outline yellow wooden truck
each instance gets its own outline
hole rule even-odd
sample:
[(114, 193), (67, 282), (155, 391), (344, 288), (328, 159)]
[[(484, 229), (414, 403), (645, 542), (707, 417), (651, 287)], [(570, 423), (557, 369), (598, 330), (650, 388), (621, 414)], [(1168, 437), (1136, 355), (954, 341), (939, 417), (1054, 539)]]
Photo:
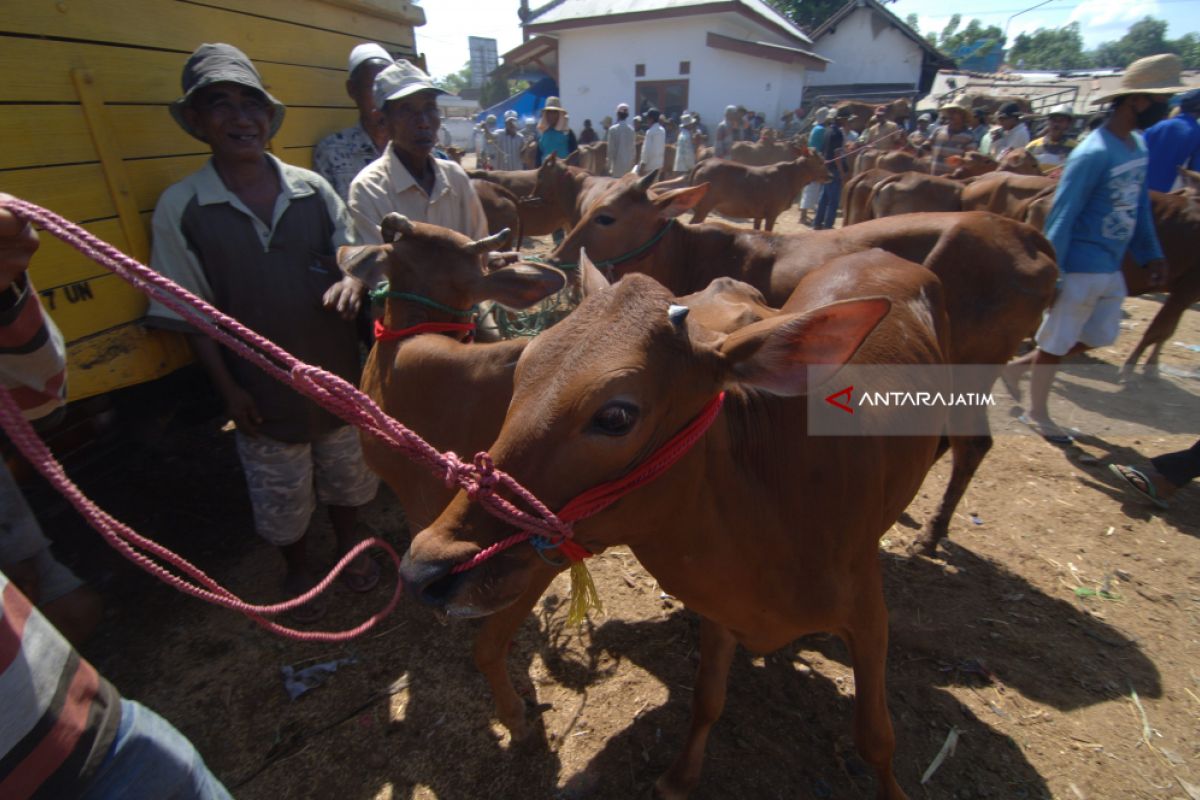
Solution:
[[(180, 73), (187, 55), (203, 42), (227, 42), (240, 48), (254, 61), (270, 91), (289, 107), (286, 120), (269, 147), (281, 159), (311, 169), (312, 146), (324, 135), (353, 123), (357, 115), (344, 89), (348, 53), (358, 42), (377, 41), (394, 55), (425, 65), (415, 48), (414, 27), (425, 23), (423, 9), (402, 0), (29, 0), (5, 3), (0, 25), (0, 189), (45, 207), (83, 226), (144, 263), (148, 262), (150, 215), (163, 189), (203, 165), (208, 150), (173, 123), (166, 106), (181, 94)], [(141, 326), (148, 300), (140, 292), (52, 237), (45, 235), (31, 271), (44, 305), (63, 332), (69, 347), (68, 398), (72, 403), (161, 378), (192, 360), (182, 336)]]

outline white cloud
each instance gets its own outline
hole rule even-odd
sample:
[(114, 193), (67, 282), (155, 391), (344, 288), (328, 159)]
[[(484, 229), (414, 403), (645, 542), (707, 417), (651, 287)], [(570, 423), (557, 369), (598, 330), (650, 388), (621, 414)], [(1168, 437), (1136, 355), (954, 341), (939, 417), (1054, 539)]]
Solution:
[(1146, 16), (1162, 18), (1164, 14), (1157, 0), (1134, 0), (1122, 3), (1111, 0), (1083, 0), (1071, 13), (1068, 22), (1079, 22), (1085, 47), (1093, 47), (1102, 42), (1118, 39), (1125, 35), (1131, 25)]

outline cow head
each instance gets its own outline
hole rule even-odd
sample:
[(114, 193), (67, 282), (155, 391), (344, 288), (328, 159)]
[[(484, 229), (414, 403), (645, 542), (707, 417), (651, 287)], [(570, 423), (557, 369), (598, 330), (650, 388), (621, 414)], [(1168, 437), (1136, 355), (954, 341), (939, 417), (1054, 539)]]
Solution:
[(804, 147), (804, 152), (792, 161), (795, 168), (793, 182), (798, 192), (800, 187), (809, 183), (827, 183), (830, 179), (829, 171), (823, 158)]
[[(745, 395), (756, 390), (782, 396), (802, 395), (839, 370), (887, 313), (891, 304), (884, 298), (846, 301), (799, 313), (777, 315), (724, 335), (706, 329), (678, 307), (668, 291), (648, 276), (634, 274), (584, 301), (570, 316), (532, 341), (523, 352), (514, 377), (514, 394), (498, 438), (489, 451), (496, 466), (514, 477), (551, 509), (558, 509), (586, 489), (625, 476), (687, 424), (722, 390), (733, 391), (724, 413), (747, 402)], [(415, 537), (401, 567), (404, 582), (421, 601), (454, 618), (493, 614), (518, 598), (545, 562), (529, 544), (518, 544), (457, 575), (451, 569), (515, 532), (512, 526), (494, 518), (460, 492), (434, 523)], [(730, 454), (725, 423), (719, 418), (704, 438), (653, 483), (625, 495), (618, 503), (575, 525), (575, 541), (595, 553), (615, 544), (664, 548), (664, 538), (689, 529), (684, 518), (709, 474), (719, 475)]]
[(1041, 170), (1035, 157), (1023, 148), (1015, 148), (1005, 151), (998, 160), (997, 170), (1026, 175), (1044, 175), (1043, 171)]
[[(420, 296), (452, 309), (467, 309), (489, 298), (507, 307), (524, 308), (561, 289), (566, 278), (559, 270), (536, 264), (520, 263), (497, 269), (488, 270), (488, 253), (505, 245), (511, 235), (507, 229), (481, 240), (472, 240), (456, 231), (411, 220), (392, 212), (380, 223), (384, 245), (346, 246), (339, 249), (338, 262), (341, 269), (372, 288), (387, 279), (391, 290)], [(403, 310), (396, 307), (396, 301), (389, 299), (385, 317), (389, 328), (414, 324), (411, 315), (428, 316), (428, 308), (417, 304), (406, 304)]]
[[(708, 184), (672, 190), (653, 195), (648, 191), (658, 175), (656, 171), (641, 177), (629, 174), (616, 181), (593, 204), (575, 227), (550, 256), (550, 263), (579, 263), (582, 249), (596, 262), (605, 262), (629, 254), (652, 240), (661, 230), (664, 223), (696, 205), (707, 192)], [(645, 257), (616, 268), (617, 275), (634, 268), (667, 281), (665, 276), (656, 274), (655, 267), (663, 261), (655, 257), (657, 248)]]
[(965, 179), (974, 177), (997, 170), (998, 162), (994, 159), (977, 151), (969, 151), (961, 156), (950, 156), (945, 159), (946, 165), (953, 168), (947, 177), (955, 179)]

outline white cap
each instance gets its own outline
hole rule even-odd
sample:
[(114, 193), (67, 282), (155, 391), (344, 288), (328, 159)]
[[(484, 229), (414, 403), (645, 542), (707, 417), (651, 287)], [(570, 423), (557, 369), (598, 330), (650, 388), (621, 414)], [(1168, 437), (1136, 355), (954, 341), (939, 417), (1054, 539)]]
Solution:
[(495, 115), (493, 114), (488, 114), (485, 118), (485, 122), (495, 122), (497, 119)]
[(435, 85), (427, 74), (411, 63), (401, 60), (388, 67), (377, 75), (374, 82), (373, 91), (376, 107), (382, 109), (389, 100), (400, 99), (418, 92), (431, 90), (439, 94), (449, 94)]
[(504, 112), (504, 117), (505, 121), (512, 119), (513, 120), (517, 120), (519, 116), (515, 110), (511, 109)]
[(354, 47), (350, 54), (348, 64), (348, 73), (352, 74), (361, 64), (369, 60), (376, 59), (382, 60), (390, 63), (394, 61), (393, 57), (380, 45), (376, 43), (363, 43)]
[(1047, 112), (1046, 116), (1064, 116), (1073, 118), (1074, 114), (1072, 105), (1069, 103), (1063, 103), (1053, 107)]
[(627, 114), (630, 110), (628, 104), (624, 103), (620, 103), (616, 108), (616, 114), (624, 110)]

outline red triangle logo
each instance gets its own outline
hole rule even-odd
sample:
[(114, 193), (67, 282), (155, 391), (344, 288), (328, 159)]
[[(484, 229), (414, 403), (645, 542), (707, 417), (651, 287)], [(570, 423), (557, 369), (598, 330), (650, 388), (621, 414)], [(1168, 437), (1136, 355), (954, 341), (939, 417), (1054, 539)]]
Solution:
[[(853, 407), (848, 404), (852, 402), (853, 385), (847, 387), (826, 397), (825, 400), (830, 404), (851, 414), (855, 413)], [(837, 398), (845, 397), (846, 403), (840, 402)]]

